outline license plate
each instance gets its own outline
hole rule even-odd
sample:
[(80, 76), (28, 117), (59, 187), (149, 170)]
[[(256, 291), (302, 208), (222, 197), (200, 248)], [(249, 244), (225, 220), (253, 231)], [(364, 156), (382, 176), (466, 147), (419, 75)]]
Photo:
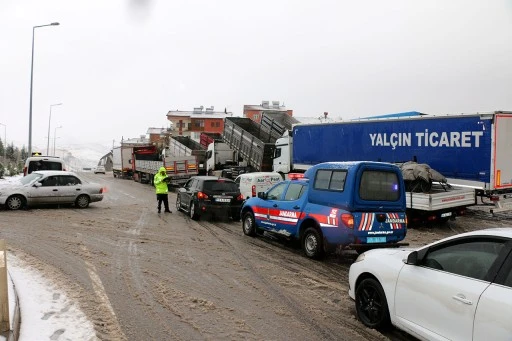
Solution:
[(385, 243), (386, 241), (386, 237), (367, 237), (367, 243)]
[(229, 198), (217, 198), (216, 201), (219, 202), (229, 202), (232, 200)]
[(441, 216), (441, 218), (445, 217), (449, 217), (452, 216), (452, 212), (445, 212), (447, 213), (442, 213)]

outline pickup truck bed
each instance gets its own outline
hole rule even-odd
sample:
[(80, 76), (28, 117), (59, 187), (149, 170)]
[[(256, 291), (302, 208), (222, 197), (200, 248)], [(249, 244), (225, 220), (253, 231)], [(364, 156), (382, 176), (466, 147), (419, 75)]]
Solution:
[(469, 206), (475, 204), (475, 191), (471, 189), (459, 187), (453, 187), (445, 189), (439, 185), (433, 185), (431, 191), (428, 193), (422, 193), (406, 192), (406, 205), (408, 209), (428, 211), (435, 211), (448, 210), (456, 208)]

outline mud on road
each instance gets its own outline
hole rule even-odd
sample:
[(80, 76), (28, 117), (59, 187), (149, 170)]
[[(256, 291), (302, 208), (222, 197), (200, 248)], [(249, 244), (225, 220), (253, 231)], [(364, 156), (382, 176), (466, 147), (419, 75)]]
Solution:
[[(260, 237), (253, 238), (243, 235), (241, 224), (224, 219), (194, 221), (174, 209), (172, 214), (156, 214), (156, 197), (151, 186), (106, 175), (85, 175), (109, 187), (104, 200), (82, 211), (73, 207), (43, 207), (20, 211), (1, 211), (0, 237), (7, 241), (10, 252), (54, 281), (76, 301), (94, 324), (98, 339), (105, 340), (385, 340), (412, 340), (408, 335), (395, 330), (383, 334), (365, 327), (356, 319), (354, 304), (348, 296), (348, 268), (358, 254), (348, 249), (319, 262), (303, 257), (296, 245)], [(477, 211), (443, 225), (417, 226), (409, 229), (406, 241), (413, 246), (419, 246), (460, 232), (495, 226), (512, 226), (512, 215), (493, 216)], [(169, 199), (172, 208), (177, 197), (171, 192)]]

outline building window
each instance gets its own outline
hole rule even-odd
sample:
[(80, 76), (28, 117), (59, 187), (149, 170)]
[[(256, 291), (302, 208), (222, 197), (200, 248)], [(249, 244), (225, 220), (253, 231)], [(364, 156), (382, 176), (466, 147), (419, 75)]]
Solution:
[(199, 128), (204, 127), (204, 120), (195, 120), (194, 122), (194, 126), (195, 128)]
[(211, 123), (211, 127), (215, 127), (215, 122), (212, 121)]
[(218, 121), (216, 122), (215, 123), (215, 127), (220, 127), (220, 122)]
[(253, 117), (254, 122), (255, 121), (259, 120), (259, 114), (254, 114)]

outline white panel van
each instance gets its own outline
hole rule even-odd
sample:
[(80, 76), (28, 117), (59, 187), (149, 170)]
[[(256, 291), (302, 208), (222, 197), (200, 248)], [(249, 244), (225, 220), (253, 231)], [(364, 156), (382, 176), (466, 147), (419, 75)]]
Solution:
[(283, 180), (280, 174), (276, 172), (256, 172), (252, 173), (245, 173), (240, 175), (235, 179), (235, 183), (239, 186), (240, 191), (244, 198), (256, 197), (258, 192), (265, 192), (274, 185), (279, 182)]

